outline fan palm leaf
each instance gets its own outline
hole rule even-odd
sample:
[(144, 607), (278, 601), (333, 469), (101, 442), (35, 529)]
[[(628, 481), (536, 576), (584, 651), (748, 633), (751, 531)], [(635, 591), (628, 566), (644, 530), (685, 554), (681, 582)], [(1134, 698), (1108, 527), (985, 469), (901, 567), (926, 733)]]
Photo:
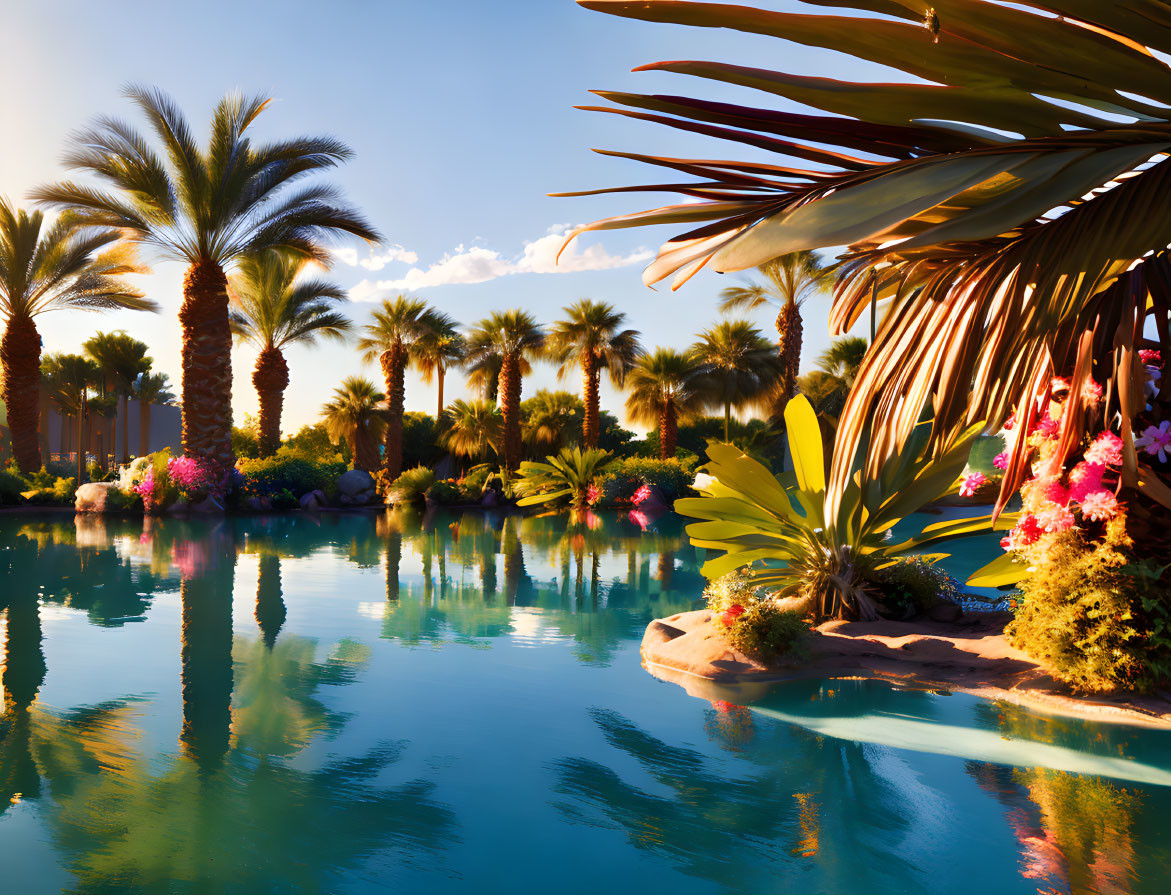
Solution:
[(346, 378), (335, 391), (333, 399), (323, 406), (321, 415), (331, 441), (335, 444), (346, 441), (354, 458), (354, 468), (372, 472), (378, 468), (378, 444), (382, 439), (386, 424), (386, 414), (382, 406), (386, 397), (370, 380), (355, 376)]

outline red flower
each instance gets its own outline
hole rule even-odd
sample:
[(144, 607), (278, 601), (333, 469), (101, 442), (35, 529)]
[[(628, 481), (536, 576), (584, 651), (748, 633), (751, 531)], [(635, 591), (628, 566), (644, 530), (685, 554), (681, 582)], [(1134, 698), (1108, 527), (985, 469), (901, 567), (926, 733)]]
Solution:
[(739, 616), (745, 613), (745, 608), (739, 604), (733, 604), (721, 615), (721, 620), (725, 626), (729, 626), (736, 621)]

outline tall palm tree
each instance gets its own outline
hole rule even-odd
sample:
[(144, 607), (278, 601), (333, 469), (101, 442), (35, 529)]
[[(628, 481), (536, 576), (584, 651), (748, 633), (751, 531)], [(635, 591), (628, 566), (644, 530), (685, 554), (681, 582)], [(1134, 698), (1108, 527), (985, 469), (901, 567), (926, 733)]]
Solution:
[(756, 269), (765, 277), (765, 282), (754, 282), (745, 286), (729, 287), (721, 292), (720, 309), (725, 312), (736, 310), (753, 310), (769, 304), (780, 306), (776, 323), (781, 372), (776, 404), (772, 411), (779, 417), (795, 391), (800, 364), (803, 330), (800, 307), (807, 297), (826, 288), (832, 278), (832, 269), (822, 265), (818, 256), (810, 251), (800, 251), (780, 256), (761, 265)]
[(448, 370), (461, 365), (466, 348), (465, 342), (457, 329), (458, 324), (450, 315), (433, 310), (426, 320), (427, 330), (414, 345), (413, 360), (424, 382), (430, 384), (433, 378), (437, 381), (437, 421), (442, 419), (445, 407), (444, 394), (445, 377)]
[(77, 421), (77, 484), (81, 485), (85, 480), (86, 432), (86, 420), (89, 407), (89, 392), (98, 382), (100, 368), (91, 360), (81, 355), (61, 353), (46, 355), (42, 362), (41, 371), (50, 400), (63, 416), (75, 416)]
[(50, 310), (65, 309), (101, 310), (119, 308), (157, 310), (156, 305), (124, 282), (123, 275), (142, 272), (127, 247), (114, 245), (120, 233), (107, 227), (82, 232), (67, 218), (48, 226), (41, 212), (18, 210), (8, 200), (0, 196), (0, 316), (6, 324), (0, 347), (2, 389), (15, 458), (23, 472), (40, 470), (42, 462), (39, 438), (39, 391), (41, 380), (41, 339), (34, 318)]
[(229, 315), (232, 332), (239, 340), (251, 342), (259, 351), (252, 378), (259, 400), (257, 438), (260, 456), (269, 457), (279, 448), (283, 394), (289, 383), (289, 371), (283, 352), (286, 347), (295, 344), (312, 345), (318, 336), (342, 341), (351, 328), (351, 322), (336, 310), (337, 305), (348, 300), (345, 291), (335, 283), (305, 273), (311, 259), (285, 250), (271, 249), (241, 258), (230, 281), (232, 304)]
[(598, 446), (600, 401), (599, 390), (601, 372), (606, 371), (615, 387), (621, 387), (625, 377), (642, 351), (637, 330), (621, 328), (627, 316), (607, 303), (584, 299), (564, 309), (567, 319), (555, 322), (549, 335), (549, 352), (552, 359), (559, 364), (558, 377), (563, 377), (573, 368), (580, 368), (583, 379), (584, 417), (582, 427), (582, 447), (594, 448)]
[(280, 247), (325, 262), (326, 254), (319, 242), (325, 237), (348, 233), (375, 242), (379, 236), (357, 211), (342, 202), (337, 191), (326, 185), (292, 186), (313, 172), (335, 166), (352, 156), (347, 146), (332, 138), (302, 137), (255, 145), (245, 133), (271, 100), (230, 93), (216, 105), (207, 149), (199, 148), (187, 121), (172, 99), (158, 90), (134, 85), (125, 92), (146, 118), (163, 150), (160, 155), (133, 127), (106, 117), (79, 134), (65, 160), (66, 167), (95, 176), (104, 189), (68, 181), (37, 189), (34, 198), (71, 211), (82, 224), (119, 231), (130, 240), (154, 247), (188, 264), (179, 318), (182, 326), (182, 396), (184, 453), (231, 466), (231, 335), (226, 269), (243, 255)]
[[(98, 332), (82, 345), (86, 353), (98, 366), (103, 394), (112, 394), (117, 397), (120, 408), (119, 413), (122, 423), (122, 463), (129, 463), (129, 425), (128, 400), (134, 389), (134, 384), (139, 377), (148, 373), (153, 362), (147, 354), (148, 346), (123, 331), (117, 331), (110, 333)], [(116, 453), (116, 445), (111, 442), (110, 453)]]
[(139, 404), (139, 456), (145, 456), (150, 453), (151, 408), (155, 405), (163, 406), (171, 404), (175, 400), (167, 373), (149, 373), (139, 376), (134, 385), (134, 396)]
[(520, 463), (522, 444), (520, 421), (520, 400), (524, 368), (544, 355), (547, 336), (531, 314), (520, 309), (494, 313), (477, 323), (468, 336), (468, 359), (473, 365), (493, 356), (500, 358), (499, 403), (503, 419), (503, 460), (506, 470), (515, 470)]
[(372, 472), (378, 468), (378, 443), (382, 439), (386, 426), (385, 412), (380, 406), (386, 397), (370, 380), (360, 377), (352, 376), (345, 379), (335, 391), (334, 398), (322, 407), (322, 417), (331, 440), (335, 445), (344, 440), (349, 446), (354, 459), (354, 468)]
[(631, 422), (658, 427), (660, 460), (675, 456), (677, 434), (677, 425), (697, 416), (703, 410), (703, 397), (697, 388), (698, 364), (691, 354), (685, 354), (669, 348), (658, 348), (653, 352), (640, 357), (627, 378), (630, 391), (626, 401), (626, 415)]
[(485, 462), (490, 452), (498, 453), (501, 446), (503, 430), (503, 418), (495, 404), (484, 400), (468, 401), (460, 399), (456, 401), (446, 410), (451, 426), (443, 435), (443, 446), (456, 456), (470, 459), (477, 462)]
[(405, 393), (405, 373), (417, 343), (424, 338), (432, 326), (432, 312), (423, 300), (400, 295), (392, 299), (384, 299), (380, 307), (373, 312), (373, 322), (364, 327), (365, 334), (357, 343), (365, 362), (378, 362), (383, 373), (387, 397), (387, 423), (385, 429), (385, 449), (382, 468), (391, 479), (400, 475), (402, 464), (402, 442)]
[(861, 337), (843, 337), (834, 340), (828, 349), (819, 356), (817, 363), (822, 370), (842, 380), (847, 389), (852, 386), (864, 359), (869, 346), (868, 340)]
[(731, 411), (756, 402), (774, 385), (781, 373), (779, 360), (771, 343), (747, 320), (720, 322), (702, 333), (690, 351), (699, 368), (696, 381), (697, 389), (711, 408), (724, 407), (724, 439), (729, 441)]

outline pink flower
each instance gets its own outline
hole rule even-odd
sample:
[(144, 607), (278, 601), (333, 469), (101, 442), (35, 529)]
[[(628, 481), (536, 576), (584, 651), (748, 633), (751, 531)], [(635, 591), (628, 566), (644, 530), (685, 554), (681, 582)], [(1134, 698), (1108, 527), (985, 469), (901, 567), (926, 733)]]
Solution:
[(587, 489), (586, 494), (587, 503), (591, 506), (595, 505), (601, 496), (601, 490), (594, 484), (590, 484)]
[(1171, 448), (1171, 421), (1165, 420), (1157, 427), (1152, 425), (1146, 428), (1139, 438), (1135, 440), (1135, 447), (1144, 449), (1149, 456), (1157, 456), (1161, 463), (1167, 462), (1167, 456)]
[(1033, 515), (1025, 515), (1020, 520), (1015, 528), (1001, 542), (1002, 548), (1006, 550), (1016, 550), (1034, 543), (1042, 536), (1043, 532), (1036, 519)]
[(651, 497), (651, 491), (648, 485), (644, 483), (633, 493), (631, 500), (636, 505), (640, 505)]
[(1160, 366), (1162, 363), (1161, 353), (1157, 350), (1149, 349), (1143, 349), (1138, 352), (1140, 359), (1144, 365)]
[(1098, 382), (1092, 379), (1087, 379), (1082, 388), (1082, 398), (1085, 403), (1092, 404), (1096, 403), (1102, 399), (1103, 393), (1103, 388)]
[(1092, 521), (1105, 521), (1115, 516), (1118, 511), (1118, 503), (1114, 494), (1108, 490), (1091, 491), (1081, 500), (1081, 509), (1084, 517)]
[(985, 476), (979, 472), (976, 472), (965, 475), (962, 479), (958, 494), (963, 497), (970, 497), (975, 496), (976, 492), (987, 480)]
[(725, 626), (729, 626), (735, 622), (739, 617), (745, 613), (745, 608), (739, 604), (733, 604), (721, 615), (721, 621)]
[(1069, 494), (1070, 498), (1077, 502), (1081, 502), (1088, 493), (1101, 489), (1103, 476), (1106, 470), (1101, 463), (1083, 462), (1074, 467), (1069, 476), (1071, 486)]
[(645, 531), (649, 524), (649, 518), (645, 513), (640, 510), (631, 510), (628, 515), (629, 520), (636, 525), (642, 530)]
[(1070, 492), (1059, 481), (1051, 480), (1044, 484), (1044, 495), (1046, 500), (1055, 505), (1063, 507), (1067, 505), (1070, 499)]
[(1006, 431), (1010, 431), (1015, 428), (1017, 422), (1015, 413), (1012, 413), (1005, 421), (1002, 428)]
[(997, 454), (993, 461), (994, 467), (1000, 470), (1007, 470), (1009, 461), (1009, 456), (1006, 451)]
[(1085, 454), (1085, 458), (1088, 463), (1109, 466), (1116, 466), (1121, 465), (1123, 441), (1116, 433), (1106, 431), (1097, 436)]
[(1044, 437), (1055, 437), (1059, 429), (1059, 422), (1051, 416), (1047, 414), (1038, 420), (1033, 431)]
[(1073, 527), (1076, 521), (1074, 515), (1067, 507), (1054, 505), (1039, 512), (1036, 517), (1036, 522), (1045, 532), (1055, 533), (1067, 530)]

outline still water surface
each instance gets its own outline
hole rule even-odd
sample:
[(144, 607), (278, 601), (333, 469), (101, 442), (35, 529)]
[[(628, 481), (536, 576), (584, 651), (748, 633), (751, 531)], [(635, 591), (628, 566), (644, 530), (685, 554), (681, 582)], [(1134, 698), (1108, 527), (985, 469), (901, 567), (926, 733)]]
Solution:
[(735, 892), (1164, 893), (1171, 890), (1171, 734), (1056, 719), (956, 695), (897, 691), (874, 682), (822, 681), (782, 685), (745, 707), (731, 698), (708, 703), (642, 670), (638, 645), (648, 620), (690, 607), (704, 586), (677, 517), (650, 520), (604, 515), (574, 526), (564, 518), (474, 514), (458, 516), (322, 515), (198, 523), (0, 515), (0, 607), (4, 608), (3, 712), (0, 724), (0, 891), (32, 895), (55, 892)]

